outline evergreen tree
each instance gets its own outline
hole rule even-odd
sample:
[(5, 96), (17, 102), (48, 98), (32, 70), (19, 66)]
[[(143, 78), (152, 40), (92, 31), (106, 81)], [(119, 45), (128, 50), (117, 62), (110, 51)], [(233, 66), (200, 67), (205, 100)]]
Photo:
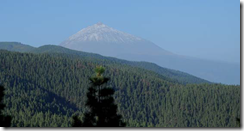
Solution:
[[(107, 83), (109, 80), (109, 78), (103, 77), (102, 73), (103, 74), (105, 70), (102, 66), (95, 68), (96, 76), (90, 78), (91, 85), (88, 90), (87, 97), (88, 98), (86, 104), (90, 109), (88, 112), (86, 112), (82, 123), (81, 126), (88, 127), (124, 127), (126, 124), (121, 120), (122, 116), (117, 114), (117, 106), (114, 102), (114, 98), (113, 97), (114, 91), (112, 88), (104, 87), (103, 85)], [(81, 124), (81, 122), (76, 115), (72, 118), (74, 119), (73, 126), (77, 127), (80, 122)]]
[(4, 101), (3, 103), (4, 92), (4, 88), (1, 84), (0, 87), (0, 127), (10, 127), (11, 123), (11, 116), (7, 116), (3, 115), (3, 113), (2, 112), (5, 106)]

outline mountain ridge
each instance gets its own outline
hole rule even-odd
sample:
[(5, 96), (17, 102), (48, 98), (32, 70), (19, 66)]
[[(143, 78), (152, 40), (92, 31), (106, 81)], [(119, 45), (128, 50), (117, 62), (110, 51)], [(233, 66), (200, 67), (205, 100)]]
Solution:
[[(210, 82), (205, 80), (183, 72), (175, 70), (165, 68), (161, 67), (156, 64), (147, 62), (139, 62), (124, 60), (116, 58), (110, 57), (106, 57), (98, 54), (82, 52), (83, 51), (77, 51), (65, 48), (60, 46), (52, 45), (45, 45), (37, 48), (33, 47), (33, 50), (29, 51), (26, 51), (26, 53), (60, 53), (67, 54), (71, 57), (80, 58), (93, 59), (102, 63), (102, 62), (106, 61), (110, 61), (110, 63), (133, 66), (133, 67), (137, 67), (152, 71), (157, 73), (162, 76), (171, 78), (172, 79), (185, 84), (188, 83), (210, 83)], [(20, 48), (23, 48), (27, 45), (22, 45), (19, 43), (10, 43), (8, 43), (13, 45), (11, 46), (23, 46)], [(2, 49), (12, 51), (11, 49), (3, 48), (6, 43), (4, 45), (1, 41), (0, 44), (0, 49)]]

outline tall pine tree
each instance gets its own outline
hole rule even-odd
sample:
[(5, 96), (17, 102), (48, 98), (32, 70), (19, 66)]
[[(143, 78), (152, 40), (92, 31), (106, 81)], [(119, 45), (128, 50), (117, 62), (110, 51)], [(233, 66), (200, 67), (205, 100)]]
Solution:
[(103, 76), (102, 74), (104, 73), (105, 69), (101, 66), (100, 66), (95, 69), (96, 75), (96, 76), (90, 78), (91, 85), (88, 90), (87, 97), (88, 98), (86, 104), (89, 107), (89, 111), (85, 113), (84, 117), (83, 122), (80, 121), (77, 116), (74, 116), (73, 119), (74, 120), (73, 125), (75, 127), (83, 126), (84, 127), (124, 127), (126, 124), (121, 120), (122, 116), (117, 114), (117, 106), (114, 102), (114, 97), (113, 99), (114, 90), (111, 88), (103, 86), (109, 81), (109, 78)]

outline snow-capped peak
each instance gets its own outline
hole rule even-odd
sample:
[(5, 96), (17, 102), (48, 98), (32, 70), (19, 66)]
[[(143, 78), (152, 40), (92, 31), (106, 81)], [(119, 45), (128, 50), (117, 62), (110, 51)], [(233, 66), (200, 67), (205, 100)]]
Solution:
[(105, 25), (101, 22), (97, 22), (99, 23), (95, 24), (96, 26), (105, 27), (107, 25)]
[(144, 39), (119, 31), (108, 26), (100, 22), (98, 23), (88, 27), (81, 30), (75, 34), (69, 37), (69, 39), (61, 43), (60, 45), (67, 48), (77, 50), (88, 52), (97, 53), (102, 55), (109, 56), (119, 57), (120, 55), (129, 54), (148, 54), (152, 55), (167, 54), (173, 54), (169, 52), (164, 50), (153, 43)]
[(135, 41), (139, 41), (142, 40), (141, 38), (137, 37), (134, 36), (117, 30), (110, 27), (100, 22), (98, 22), (98, 23), (83, 29), (78, 32), (70, 37), (69, 37), (68, 41), (84, 42), (89, 41), (97, 41), (113, 43), (127, 43), (125, 44), (134, 43)]

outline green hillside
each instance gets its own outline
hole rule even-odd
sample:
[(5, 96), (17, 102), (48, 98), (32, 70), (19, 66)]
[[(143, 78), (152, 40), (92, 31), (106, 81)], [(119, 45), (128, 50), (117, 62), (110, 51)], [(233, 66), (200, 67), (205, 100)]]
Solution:
[(74, 56), (57, 53), (43, 53), (39, 54), (11, 52), (0, 49), (0, 81), (6, 88), (5, 102), (6, 106), (4, 113), (13, 116), (12, 126), (57, 127), (66, 127), (71, 126), (71, 115), (78, 114), (81, 116), (86, 109), (84, 105), (86, 98), (86, 93), (89, 86), (89, 82), (88, 78), (94, 75), (94, 70), (97, 65), (103, 65), (106, 70), (104, 76), (112, 78), (107, 85), (115, 89), (115, 100), (118, 106), (119, 112), (129, 127), (222, 127), (237, 127), (236, 117), (240, 118), (240, 86), (236, 86), (217, 84), (183, 84), (170, 78), (148, 70), (137, 67), (101, 59), (102, 62), (98, 61), (92, 57), (83, 59)]
[(34, 47), (27, 45), (22, 44), (18, 42), (0, 42), (0, 49), (8, 50), (9, 51), (24, 52), (28, 52), (35, 49)]
[[(159, 66), (153, 63), (145, 62), (136, 62), (123, 60), (111, 57), (105, 57), (97, 54), (78, 51), (72, 50), (59, 46), (52, 45), (48, 45), (42, 46), (38, 48), (33, 48), (35, 47), (30, 48), (30, 46), (24, 45), (20, 43), (16, 43), (10, 42), (8, 43), (4, 42), (0, 42), (0, 49), (3, 49), (11, 51), (23, 52), (38, 53), (52, 53), (50, 54), (57, 53), (61, 53), (66, 56), (68, 56), (71, 58), (76, 58), (89, 59), (95, 61), (100, 64), (108, 63), (110, 64), (114, 64), (127, 65), (140, 68), (149, 70), (157, 73), (163, 76), (177, 81), (183, 84), (192, 83), (197, 83), (195, 84), (202, 83), (210, 83), (210, 82), (183, 72), (178, 71), (165, 68)], [(14, 50), (10, 48), (4, 48), (7, 46), (6, 45), (15, 47)], [(18, 51), (17, 47), (21, 47)]]

